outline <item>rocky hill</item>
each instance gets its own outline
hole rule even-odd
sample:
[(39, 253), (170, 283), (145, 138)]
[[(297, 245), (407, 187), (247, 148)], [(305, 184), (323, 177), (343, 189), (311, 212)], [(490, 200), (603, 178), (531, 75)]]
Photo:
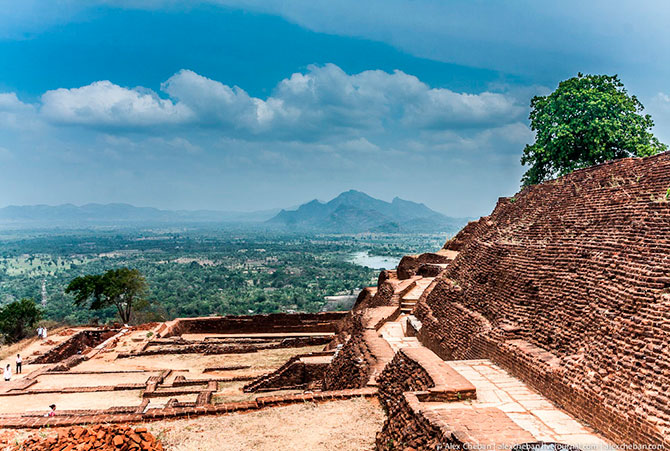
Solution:
[(445, 232), (456, 231), (465, 224), (466, 219), (460, 218), (450, 218), (429, 208), (423, 204), (404, 200), (397, 197), (390, 202), (386, 202), (372, 197), (360, 191), (351, 190), (343, 193), (328, 202), (312, 201), (299, 206), (296, 210), (283, 210), (267, 222), (270, 224), (304, 230), (311, 230), (323, 232), (346, 233), (373, 232)]

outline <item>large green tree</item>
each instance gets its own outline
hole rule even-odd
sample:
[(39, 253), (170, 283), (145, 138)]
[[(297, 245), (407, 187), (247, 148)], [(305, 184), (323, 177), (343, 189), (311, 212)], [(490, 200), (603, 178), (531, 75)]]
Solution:
[(652, 155), (667, 149), (650, 131), (654, 124), (649, 114), (642, 114), (644, 107), (635, 96), (630, 96), (618, 76), (598, 75), (580, 75), (561, 82), (556, 90), (548, 96), (536, 96), (531, 100), (530, 127), (536, 134), (535, 143), (525, 147), (520, 163), (530, 166), (522, 179), (523, 186), (535, 184), (586, 167), (623, 157)]
[(72, 280), (65, 289), (65, 293), (73, 293), (75, 304), (79, 306), (84, 305), (91, 301), (89, 309), (96, 310), (112, 305), (116, 306), (120, 318), (126, 325), (130, 322), (133, 306), (144, 301), (143, 296), (146, 290), (147, 286), (144, 276), (137, 269), (121, 268), (107, 271), (103, 274), (81, 276)]
[(24, 298), (19, 301), (15, 301), (0, 308), (0, 334), (2, 334), (7, 342), (13, 342), (21, 340), (31, 334), (35, 326), (42, 316), (42, 310), (37, 306), (33, 300)]

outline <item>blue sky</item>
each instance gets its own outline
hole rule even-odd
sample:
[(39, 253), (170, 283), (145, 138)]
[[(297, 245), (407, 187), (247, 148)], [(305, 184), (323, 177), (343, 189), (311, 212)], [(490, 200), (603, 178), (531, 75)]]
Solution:
[(419, 201), (452, 216), (487, 215), (498, 197), (516, 193), (523, 170), (518, 161), (523, 147), (534, 139), (527, 122), (529, 98), (552, 91), (559, 81), (580, 72), (619, 74), (631, 93), (636, 93), (656, 121), (655, 133), (670, 144), (670, 32), (670, 6), (661, 1), (619, 2), (470, 1), (228, 1), (192, 2), (160, 1), (0, 1), (0, 204), (119, 202), (178, 209), (254, 210), (294, 205), (314, 198), (327, 199), (351, 187), (388, 200), (394, 196)]

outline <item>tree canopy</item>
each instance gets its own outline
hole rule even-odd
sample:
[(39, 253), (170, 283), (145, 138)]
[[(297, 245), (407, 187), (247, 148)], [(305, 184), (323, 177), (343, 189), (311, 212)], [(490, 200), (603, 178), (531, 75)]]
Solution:
[(547, 96), (536, 96), (531, 100), (530, 127), (536, 134), (535, 143), (525, 147), (521, 160), (521, 164), (530, 166), (521, 181), (524, 186), (535, 184), (583, 168), (615, 159), (632, 156), (649, 156), (668, 149), (649, 131), (654, 125), (650, 115), (642, 113), (644, 107), (634, 95), (630, 96), (617, 75), (579, 75), (561, 82), (554, 92)]
[(0, 332), (5, 338), (6, 342), (14, 342), (22, 339), (31, 334), (33, 329), (42, 316), (42, 312), (32, 299), (24, 298), (19, 301), (15, 301), (0, 308)]
[(121, 268), (110, 270), (100, 275), (87, 275), (75, 278), (66, 286), (65, 293), (74, 293), (75, 305), (84, 305), (90, 301), (89, 309), (96, 310), (112, 305), (116, 306), (121, 320), (126, 324), (130, 322), (133, 306), (144, 300), (142, 298), (147, 286), (144, 276), (137, 269)]

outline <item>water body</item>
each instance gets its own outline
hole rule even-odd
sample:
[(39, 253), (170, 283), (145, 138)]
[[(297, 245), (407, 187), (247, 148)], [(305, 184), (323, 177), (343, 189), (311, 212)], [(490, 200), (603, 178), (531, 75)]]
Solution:
[(374, 269), (395, 269), (400, 259), (396, 257), (380, 256), (370, 255), (366, 252), (356, 252), (350, 257), (349, 261), (356, 264)]

